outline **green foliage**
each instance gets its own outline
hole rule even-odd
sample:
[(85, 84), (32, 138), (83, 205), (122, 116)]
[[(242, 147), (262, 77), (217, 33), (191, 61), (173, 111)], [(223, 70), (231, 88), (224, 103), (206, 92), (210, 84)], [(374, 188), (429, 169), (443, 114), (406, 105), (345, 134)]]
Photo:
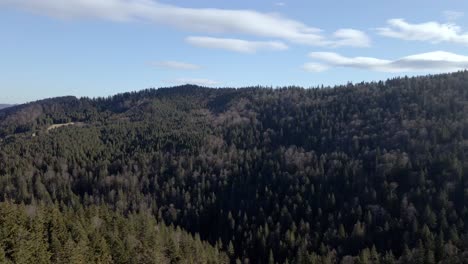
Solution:
[(0, 207), (0, 253), (1, 263), (148, 263), (228, 263), (228, 257), (207, 244), (180, 230), (157, 223), (155, 219), (146, 213), (132, 213), (127, 216), (120, 215), (103, 206), (91, 206), (87, 208), (80, 207), (73, 209), (69, 207), (61, 208), (57, 205), (17, 205), (10, 202), (1, 202)]
[[(468, 217), (467, 201), (468, 99), (468, 71), (458, 73), (412, 78), (396, 78), (385, 82), (363, 83), (321, 89), (281, 88), (212, 89), (189, 86), (121, 94), (107, 98), (56, 98), (0, 110), (0, 192), (2, 200), (42, 207), (42, 220), (46, 225), (29, 221), (27, 216), (15, 215), (30, 225), (15, 225), (13, 219), (3, 216), (5, 225), (15, 228), (1, 230), (0, 258), (17, 262), (39, 259), (45, 263), (49, 262), (186, 263), (213, 263), (226, 258), (225, 251), (233, 263), (456, 263), (467, 257)], [(75, 123), (48, 131), (51, 124)], [(179, 227), (195, 235), (195, 239), (180, 230), (165, 225)], [(170, 234), (185, 234), (186, 240)]]

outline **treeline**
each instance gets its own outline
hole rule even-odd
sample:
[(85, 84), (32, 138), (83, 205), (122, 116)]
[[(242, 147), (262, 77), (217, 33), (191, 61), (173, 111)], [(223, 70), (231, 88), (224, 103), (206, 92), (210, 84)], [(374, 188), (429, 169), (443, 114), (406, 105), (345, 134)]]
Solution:
[(2, 202), (0, 206), (0, 263), (64, 263), (68, 264), (89, 263), (222, 263), (229, 263), (227, 255), (206, 243), (201, 241), (198, 235), (194, 237), (178, 228), (168, 227), (155, 221), (154, 217), (144, 212), (130, 213), (126, 216), (116, 213), (105, 206), (94, 206), (86, 207), (78, 206), (74, 208), (56, 204), (52, 205), (37, 204), (25, 205), (17, 205), (10, 202)]
[[(273, 89), (256, 87), (241, 89), (213, 89), (185, 86), (168, 89), (153, 89), (96, 99), (67, 97), (42, 101), (0, 111), (0, 192), (4, 200), (28, 204), (40, 202), (52, 206), (58, 203), (64, 208), (105, 206), (113, 213), (124, 216), (137, 212), (148, 212), (155, 221), (179, 227), (209, 242), (218, 250), (225, 251), (232, 263), (461, 263), (468, 258), (468, 89), (468, 71), (456, 73), (412, 78), (397, 78), (382, 82), (351, 84), (330, 88), (303, 89), (296, 87)], [(64, 122), (84, 122), (84, 127), (67, 126), (47, 132), (47, 126)]]

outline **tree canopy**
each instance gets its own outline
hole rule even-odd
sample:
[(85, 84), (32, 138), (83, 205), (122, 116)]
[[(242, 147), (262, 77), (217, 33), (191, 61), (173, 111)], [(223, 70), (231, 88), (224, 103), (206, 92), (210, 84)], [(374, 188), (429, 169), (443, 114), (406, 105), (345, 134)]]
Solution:
[[(0, 208), (0, 221), (22, 220), (14, 224), (15, 237), (35, 237), (31, 242), (10, 240), (7, 227), (0, 235), (0, 257), (16, 262), (18, 256), (34, 257), (38, 254), (47, 261), (76, 258), (92, 262), (112, 261), (149, 263), (159, 258), (170, 263), (215, 263), (223, 261), (234, 263), (438, 263), (459, 263), (468, 258), (468, 93), (468, 71), (449, 74), (396, 78), (381, 82), (350, 84), (333, 87), (304, 89), (297, 87), (272, 88), (214, 89), (187, 85), (173, 88), (151, 89), (96, 99), (68, 97), (54, 98), (0, 110), (0, 192), (3, 203)], [(54, 213), (62, 220), (54, 227)], [(52, 129), (47, 129), (56, 124), (70, 124)], [(30, 218), (31, 210), (40, 217)]]

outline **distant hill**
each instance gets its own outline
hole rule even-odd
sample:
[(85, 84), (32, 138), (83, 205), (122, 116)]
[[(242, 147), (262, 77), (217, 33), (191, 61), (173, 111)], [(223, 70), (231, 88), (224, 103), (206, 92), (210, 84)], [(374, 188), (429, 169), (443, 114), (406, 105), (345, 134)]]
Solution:
[(12, 106), (14, 105), (6, 104), (0, 104), (0, 109), (2, 109), (7, 108)]
[[(340, 263), (463, 263), (468, 257), (468, 70), (456, 73), (424, 76), (310, 89), (296, 87), (272, 88), (214, 89), (188, 85), (162, 89), (151, 89), (96, 99), (68, 97), (52, 98), (0, 110), (0, 196), (3, 201), (14, 201), (15, 205), (6, 204), (3, 215), (0, 209), (0, 256), (11, 262), (29, 252), (35, 256), (41, 247), (52, 252), (51, 262), (67, 262), (61, 253), (89, 253), (82, 263), (94, 262), (107, 251), (115, 263)], [(154, 259), (152, 248), (170, 257), (170, 262)], [(193, 252), (193, 260), (182, 261)], [(154, 232), (144, 233), (150, 226)]]

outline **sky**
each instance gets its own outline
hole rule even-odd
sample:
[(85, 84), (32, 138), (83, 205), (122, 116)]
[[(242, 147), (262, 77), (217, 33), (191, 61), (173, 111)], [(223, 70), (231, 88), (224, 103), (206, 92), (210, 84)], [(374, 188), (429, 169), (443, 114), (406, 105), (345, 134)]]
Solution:
[(308, 87), (383, 80), (398, 76), (411, 76), (455, 71), (468, 68), (468, 12), (468, 1), (459, 0), (431, 1), (414, 0), (410, 1), (340, 0), (315, 1), (305, 0), (280, 1), (270, 0), (211, 0), (189, 1), (167, 0), (162, 1), (142, 0), (0, 0), (0, 103), (16, 104), (52, 97), (69, 95), (95, 97), (154, 87), (165, 87), (189, 83), (210, 87), (242, 87), (259, 85), (273, 87), (294, 85)]

